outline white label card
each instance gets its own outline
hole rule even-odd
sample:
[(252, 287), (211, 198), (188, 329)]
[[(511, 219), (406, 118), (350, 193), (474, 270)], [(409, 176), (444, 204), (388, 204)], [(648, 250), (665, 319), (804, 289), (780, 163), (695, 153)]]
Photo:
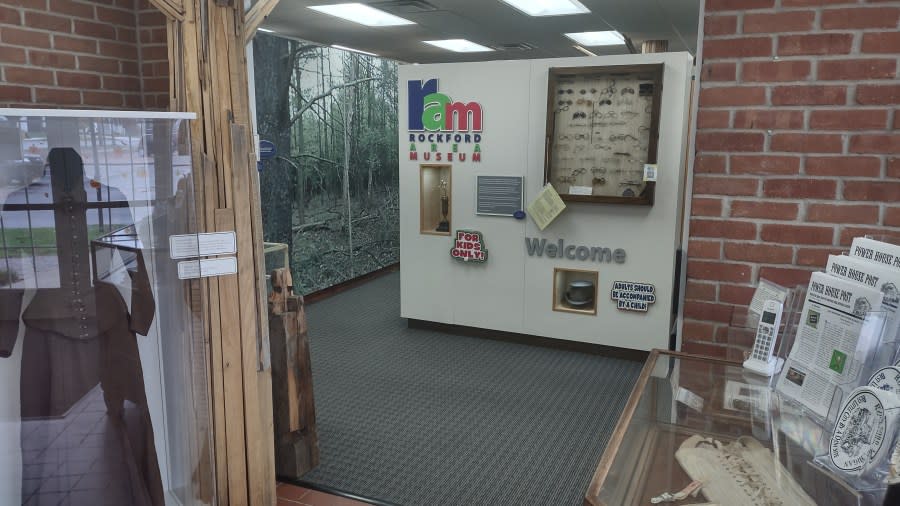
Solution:
[(568, 195), (592, 195), (592, 187), (588, 186), (573, 186), (575, 185), (569, 187)]
[(698, 412), (702, 412), (704, 404), (704, 402), (702, 398), (689, 390), (682, 387), (678, 387), (675, 398), (679, 402)]
[(235, 254), (237, 252), (236, 243), (236, 237), (234, 231), (222, 232), (173, 235), (169, 237), (170, 254), (170, 258), (175, 259), (190, 258), (194, 257)]
[(652, 181), (657, 181), (657, 164), (644, 164), (644, 170), (643, 181), (647, 182)]
[(229, 275), (237, 273), (237, 266), (236, 257), (231, 256), (209, 259), (191, 260), (183, 261), (178, 263), (178, 273), (179, 279), (195, 279), (209, 277)]

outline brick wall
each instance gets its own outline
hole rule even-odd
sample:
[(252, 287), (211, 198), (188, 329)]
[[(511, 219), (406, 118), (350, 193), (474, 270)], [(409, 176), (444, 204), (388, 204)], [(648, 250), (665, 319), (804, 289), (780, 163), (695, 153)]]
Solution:
[(898, 74), (900, 1), (797, 0), (706, 0), (689, 250), (683, 350), (721, 356), (730, 350), (727, 327), (735, 307), (746, 306), (760, 277), (789, 286), (807, 282), (811, 271), (823, 269), (828, 254), (845, 251), (852, 237), (868, 233), (881, 234), (900, 233), (900, 101)]
[[(167, 74), (166, 53), (157, 49), (160, 26), (162, 31), (162, 44), (165, 49), (165, 19), (139, 8), (134, 0), (5, 0), (0, 7), (0, 106), (94, 108), (159, 109), (167, 107), (168, 99), (159, 99), (159, 94), (168, 95), (168, 83), (160, 93), (158, 80)], [(141, 56), (147, 57), (153, 75), (146, 75)], [(139, 27), (141, 36), (147, 33), (148, 45), (139, 44)], [(142, 91), (143, 86), (152, 91), (145, 97)]]
[(167, 109), (169, 104), (169, 76), (166, 19), (164, 15), (154, 7), (149, 4), (148, 0), (137, 0), (137, 18), (140, 54), (142, 67), (141, 71), (144, 107), (151, 109)]

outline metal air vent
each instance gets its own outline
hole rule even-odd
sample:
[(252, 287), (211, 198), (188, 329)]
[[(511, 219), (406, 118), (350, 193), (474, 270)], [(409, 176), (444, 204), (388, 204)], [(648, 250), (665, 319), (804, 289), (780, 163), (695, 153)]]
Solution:
[(389, 0), (385, 1), (370, 3), (369, 6), (386, 11), (395, 14), (411, 14), (429, 12), (433, 12), (439, 10), (437, 7), (423, 0)]
[(537, 47), (525, 42), (519, 42), (517, 43), (513, 43), (499, 44), (494, 48), (501, 51), (528, 51), (533, 50)]

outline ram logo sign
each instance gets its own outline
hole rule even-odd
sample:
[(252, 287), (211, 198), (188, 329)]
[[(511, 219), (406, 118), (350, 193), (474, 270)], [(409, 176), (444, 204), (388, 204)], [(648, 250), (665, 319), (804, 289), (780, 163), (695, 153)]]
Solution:
[(418, 144), (424, 144), (421, 157), (422, 161), (481, 162), (481, 146), (483, 127), (483, 110), (481, 104), (472, 101), (468, 102), (454, 101), (449, 95), (439, 92), (438, 78), (425, 80), (408, 80), (408, 104), (409, 160), (420, 160)]

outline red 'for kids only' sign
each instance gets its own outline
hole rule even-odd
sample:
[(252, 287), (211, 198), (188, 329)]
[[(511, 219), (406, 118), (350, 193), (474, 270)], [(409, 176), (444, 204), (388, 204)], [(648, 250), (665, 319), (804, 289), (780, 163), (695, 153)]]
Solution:
[(486, 261), (488, 257), (488, 252), (484, 244), (483, 235), (476, 231), (458, 230), (455, 237), (454, 246), (451, 250), (451, 255), (454, 259), (465, 262), (475, 262), (482, 263)]

